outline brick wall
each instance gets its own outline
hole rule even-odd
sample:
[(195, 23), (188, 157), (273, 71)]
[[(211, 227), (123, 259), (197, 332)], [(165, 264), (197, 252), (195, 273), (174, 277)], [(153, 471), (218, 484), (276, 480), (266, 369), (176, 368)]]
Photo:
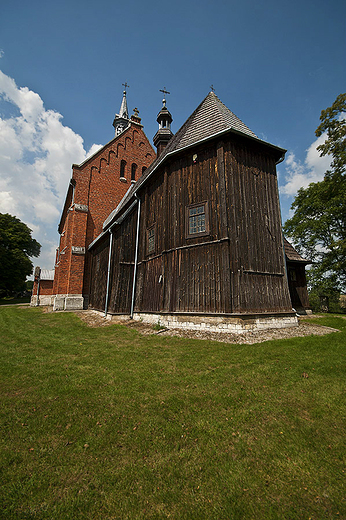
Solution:
[[(89, 292), (90, 276), (90, 261), (87, 249), (89, 245), (102, 231), (103, 222), (111, 212), (119, 203), (131, 185), (132, 165), (136, 165), (135, 172), (135, 181), (141, 176), (143, 169), (149, 166), (155, 158), (156, 154), (143, 131), (139, 118), (132, 116), (130, 126), (122, 133), (113, 139), (93, 156), (80, 165), (73, 165), (72, 179), (68, 192), (59, 227), (60, 237), (60, 242), (57, 255), (53, 293), (62, 295), (73, 294), (88, 296)], [(126, 161), (125, 170), (121, 173), (121, 161)]]
[[(53, 280), (40, 280), (39, 296), (40, 295), (52, 295), (53, 293)], [(38, 279), (36, 277), (35, 279), (32, 292), (32, 296), (37, 296), (38, 283)]]
[(53, 280), (49, 279), (41, 279), (38, 284), (38, 278), (39, 277), (35, 276), (31, 299), (30, 304), (31, 306), (44, 305), (49, 305), (49, 306), (53, 305), (53, 298), (54, 300), (53, 291)]

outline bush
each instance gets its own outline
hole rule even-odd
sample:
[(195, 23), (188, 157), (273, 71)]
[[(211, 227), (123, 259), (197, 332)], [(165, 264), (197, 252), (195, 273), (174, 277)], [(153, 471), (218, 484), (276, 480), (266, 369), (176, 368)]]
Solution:
[(323, 294), (319, 294), (316, 290), (311, 290), (309, 293), (309, 301), (311, 309), (315, 313), (323, 312), (336, 313), (346, 313), (346, 306), (344, 302), (345, 295), (340, 295), (340, 293)]

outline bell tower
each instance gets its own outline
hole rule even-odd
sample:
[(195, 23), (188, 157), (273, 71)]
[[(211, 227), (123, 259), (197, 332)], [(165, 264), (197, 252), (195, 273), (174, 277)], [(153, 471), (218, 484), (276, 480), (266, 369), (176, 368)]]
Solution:
[(157, 158), (162, 153), (170, 139), (172, 138), (173, 134), (171, 131), (170, 126), (173, 120), (171, 114), (166, 106), (166, 102), (165, 95), (170, 93), (165, 88), (159, 92), (163, 92), (164, 96), (163, 101), (163, 105), (157, 117), (157, 121), (159, 124), (159, 128), (155, 135), (153, 139), (154, 144), (157, 149)]

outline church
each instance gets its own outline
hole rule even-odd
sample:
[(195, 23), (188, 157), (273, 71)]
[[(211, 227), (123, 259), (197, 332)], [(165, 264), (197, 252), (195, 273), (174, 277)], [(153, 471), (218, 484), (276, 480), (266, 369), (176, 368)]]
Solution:
[(171, 130), (172, 116), (167, 107), (165, 99), (157, 117), (158, 129), (154, 137), (155, 153), (144, 133), (137, 109), (129, 119), (125, 90), (120, 109), (114, 120), (115, 137), (93, 156), (80, 165), (74, 165), (59, 226), (60, 240), (50, 294), (39, 293), (40, 273), (36, 273), (32, 304), (42, 303), (46, 296), (55, 310), (90, 308), (109, 314), (122, 315), (170, 327), (237, 332), (254, 329), (293, 326), (297, 324), (296, 311), (307, 312), (308, 302), (305, 275), (306, 262), (282, 236), (276, 165), (284, 159), (285, 150), (260, 139), (211, 91), (174, 136)]

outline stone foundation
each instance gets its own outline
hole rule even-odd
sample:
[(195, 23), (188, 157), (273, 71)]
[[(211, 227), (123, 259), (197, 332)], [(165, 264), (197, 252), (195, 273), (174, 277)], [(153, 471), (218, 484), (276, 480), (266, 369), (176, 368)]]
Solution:
[(38, 303), (37, 300), (37, 296), (35, 295), (31, 297), (30, 306), (52, 306), (54, 311), (63, 311), (82, 310), (87, 308), (88, 304), (88, 298), (80, 294), (69, 294), (47, 295), (41, 295), (40, 293)]
[(68, 310), (66, 311), (75, 310), (83, 310), (84, 306), (84, 299), (81, 294), (65, 295), (59, 295), (54, 295), (53, 307), (53, 311), (57, 311)]
[(178, 315), (139, 313), (134, 314), (133, 319), (147, 323), (156, 324), (169, 328), (176, 328), (190, 330), (201, 330), (213, 332), (238, 333), (243, 333), (249, 331), (284, 328), (298, 326), (298, 320), (296, 314), (292, 312), (283, 314), (266, 314), (248, 315), (232, 317), (233, 316), (202, 316), (182, 314)]
[(38, 300), (37, 302), (37, 295), (34, 295), (31, 297), (30, 306), (51, 306), (53, 305), (54, 295), (39, 295)]

